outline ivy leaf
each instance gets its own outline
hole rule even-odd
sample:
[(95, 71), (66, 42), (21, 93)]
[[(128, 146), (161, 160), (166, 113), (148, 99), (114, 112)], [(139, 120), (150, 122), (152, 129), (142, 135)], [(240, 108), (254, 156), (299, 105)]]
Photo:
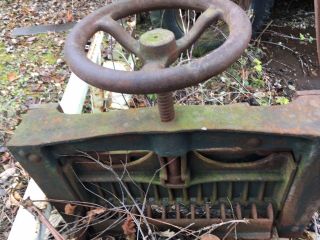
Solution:
[(254, 68), (256, 72), (261, 73), (262, 71), (262, 65), (255, 65)]
[(305, 37), (301, 32), (299, 35), (299, 39), (302, 41), (305, 41)]
[(257, 65), (262, 65), (262, 63), (259, 59), (255, 58), (253, 61), (254, 64)]

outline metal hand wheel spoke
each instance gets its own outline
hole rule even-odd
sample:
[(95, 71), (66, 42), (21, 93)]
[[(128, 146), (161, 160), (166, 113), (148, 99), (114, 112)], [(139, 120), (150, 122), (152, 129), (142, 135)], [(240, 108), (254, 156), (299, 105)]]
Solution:
[(182, 52), (191, 46), (202, 34), (208, 27), (221, 17), (222, 13), (217, 9), (211, 7), (206, 10), (206, 11), (202, 13), (189, 31), (188, 33), (178, 40), (177, 39), (177, 44), (179, 52)]
[(107, 33), (114, 37), (116, 36), (116, 40), (127, 50), (132, 53), (133, 53), (138, 56), (141, 57), (141, 55), (139, 49), (139, 42), (132, 37), (120, 24), (109, 16), (105, 16), (105, 17), (99, 20), (98, 19), (97, 26), (98, 24), (98, 29)]
[[(219, 74), (239, 58), (246, 47), (251, 37), (251, 24), (245, 12), (236, 4), (228, 0), (199, 0), (195, 1), (177, 0), (125, 0), (104, 7), (91, 14), (76, 25), (68, 37), (65, 47), (65, 53), (66, 59), (72, 71), (79, 77), (90, 84), (99, 88), (115, 92), (135, 94), (159, 93), (158, 104), (162, 121), (171, 121), (174, 117), (172, 96), (170, 92), (200, 83), (207, 80), (213, 76)], [(171, 31), (163, 29), (156, 29), (143, 34), (138, 41), (132, 38), (115, 20), (140, 12), (165, 8), (180, 8), (191, 9), (204, 12), (187, 35), (176, 42), (174, 35)], [(130, 72), (111, 70), (95, 64), (86, 58), (84, 47), (91, 36), (100, 29), (110, 34), (128, 50), (140, 57), (145, 65), (141, 70)], [(206, 55), (185, 65), (169, 67), (179, 56), (179, 54), (195, 42), (208, 26), (218, 19), (222, 19), (229, 27), (230, 33), (223, 45)]]

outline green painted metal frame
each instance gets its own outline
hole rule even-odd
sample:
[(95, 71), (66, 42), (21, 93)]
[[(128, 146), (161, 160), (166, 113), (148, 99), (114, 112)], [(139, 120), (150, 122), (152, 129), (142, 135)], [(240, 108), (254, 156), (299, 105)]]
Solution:
[[(242, 180), (251, 180), (262, 181), (267, 179), (279, 181), (283, 184), (277, 190), (278, 196), (271, 200), (276, 210), (276, 222), (280, 236), (294, 236), (302, 233), (312, 214), (320, 205), (320, 192), (316, 190), (320, 183), (320, 91), (314, 91), (300, 92), (298, 97), (291, 103), (285, 106), (259, 107), (254, 107), (243, 104), (223, 106), (176, 106), (176, 118), (173, 122), (163, 123), (159, 121), (157, 109), (153, 108), (143, 109), (137, 109), (99, 114), (67, 115), (59, 112), (56, 107), (50, 107), (35, 109), (25, 115), (13, 138), (9, 144), (9, 148), (17, 159), (36, 181), (50, 199), (79, 200), (86, 201), (90, 198), (86, 192), (79, 188), (77, 181), (71, 173), (75, 168), (67, 162), (72, 162), (68, 156), (74, 156), (80, 152), (97, 152), (127, 150), (144, 150), (154, 152), (145, 161), (150, 163), (140, 166), (147, 166), (148, 170), (159, 168), (159, 161), (153, 156), (170, 157), (191, 155), (188, 159), (188, 169), (194, 172), (185, 183), (185, 187), (191, 187), (199, 183), (218, 181), (236, 181), (241, 178), (238, 171), (233, 177), (232, 172), (237, 166), (215, 175), (205, 171), (205, 166), (206, 157), (199, 155), (198, 149), (235, 148), (244, 149), (248, 151), (263, 151), (278, 154), (273, 160), (273, 164), (280, 169), (263, 167), (259, 171), (259, 165), (254, 165), (253, 174), (244, 174)], [(82, 180), (97, 182), (115, 180), (100, 172), (97, 167), (93, 172), (82, 176)], [(140, 170), (132, 167), (134, 178), (137, 182), (150, 182), (154, 173), (150, 171)], [(160, 171), (159, 175), (153, 179), (153, 184), (163, 186), (164, 171)], [(292, 157), (284, 158), (278, 156), (289, 155)], [(63, 206), (57, 205), (58, 209), (63, 210)]]

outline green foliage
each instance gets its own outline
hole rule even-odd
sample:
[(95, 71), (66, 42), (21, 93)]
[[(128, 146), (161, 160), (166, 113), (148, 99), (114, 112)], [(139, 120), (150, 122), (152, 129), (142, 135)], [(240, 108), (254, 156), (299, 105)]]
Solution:
[[(57, 60), (60, 57), (61, 47), (55, 39), (49, 34), (37, 34), (39, 35), (25, 39), (19, 39), (16, 44), (12, 45), (0, 39), (0, 116), (2, 116), (1, 120), (6, 124), (5, 131), (12, 131), (19, 122), (19, 115), (25, 111), (26, 111), (28, 103), (27, 100), (31, 102), (38, 98), (45, 99), (52, 99), (56, 93), (52, 94), (56, 89), (55, 80), (48, 77), (41, 77), (41, 71), (46, 74), (52, 72), (56, 68)], [(0, 135), (0, 145), (4, 139), (3, 135), (7, 132), (2, 132)]]
[(308, 32), (306, 35), (305, 35), (301, 33), (300, 32), (299, 37), (300, 41), (304, 42), (313, 43), (314, 39)]
[(147, 96), (150, 101), (155, 102), (157, 99), (157, 95), (155, 94), (148, 94)]
[(260, 106), (269, 106), (270, 105), (269, 98), (267, 97), (262, 97), (264, 98), (260, 98), (256, 99)]
[(299, 37), (300, 41), (305, 41), (305, 36), (301, 33), (300, 32)]
[(288, 98), (284, 97), (276, 97), (276, 103), (280, 105), (285, 105), (289, 103), (290, 102)]
[(250, 78), (250, 82), (249, 85), (255, 88), (261, 88), (265, 86), (265, 83), (263, 79), (263, 68), (262, 63), (259, 59), (255, 58), (252, 62), (253, 66), (253, 71)]
[(259, 74), (261, 74), (263, 70), (262, 63), (260, 60), (256, 59), (253, 60), (254, 67), (253, 67), (255, 71)]
[(9, 53), (6, 52), (6, 48), (3, 42), (0, 41), (0, 82), (6, 82), (8, 79), (7, 74), (10, 72), (15, 72), (16, 70), (14, 65), (15, 61), (15, 57), (13, 54)]
[(311, 35), (308, 39), (309, 43), (313, 43), (314, 39), (315, 40)]
[(251, 78), (250, 85), (255, 88), (261, 88), (265, 86), (265, 82), (260, 78), (253, 78), (255, 77)]

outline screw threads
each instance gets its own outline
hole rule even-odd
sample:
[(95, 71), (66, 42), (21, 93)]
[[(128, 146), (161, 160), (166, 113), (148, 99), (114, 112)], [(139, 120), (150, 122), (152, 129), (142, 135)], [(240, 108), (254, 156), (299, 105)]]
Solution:
[(173, 120), (175, 116), (174, 106), (172, 93), (170, 92), (168, 93), (164, 93), (158, 94), (158, 107), (160, 115), (161, 121), (164, 122), (168, 122)]

